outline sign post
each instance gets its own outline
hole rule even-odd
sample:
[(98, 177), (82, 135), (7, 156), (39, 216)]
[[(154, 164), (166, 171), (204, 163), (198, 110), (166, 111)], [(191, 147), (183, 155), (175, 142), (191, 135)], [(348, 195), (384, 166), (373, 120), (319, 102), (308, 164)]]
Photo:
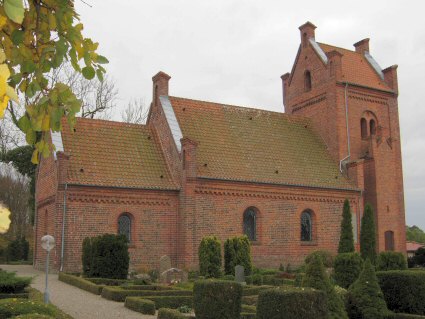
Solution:
[(55, 244), (55, 240), (53, 236), (49, 235), (46, 235), (41, 238), (41, 247), (47, 251), (46, 264), (46, 272), (45, 285), (44, 300), (45, 304), (49, 304), (49, 300), (48, 279), (49, 268), (50, 250), (52, 250), (53, 249)]

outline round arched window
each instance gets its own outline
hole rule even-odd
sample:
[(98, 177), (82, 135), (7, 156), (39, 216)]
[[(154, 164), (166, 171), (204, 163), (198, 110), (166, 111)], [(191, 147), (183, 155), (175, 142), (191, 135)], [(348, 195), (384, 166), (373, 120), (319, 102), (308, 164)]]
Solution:
[(256, 240), (256, 211), (253, 207), (249, 207), (244, 213), (243, 218), (243, 229), (244, 233), (248, 238), (249, 240), (254, 241)]
[(301, 216), (301, 241), (312, 241), (313, 236), (312, 235), (312, 216), (310, 211), (304, 211)]
[(131, 241), (131, 219), (129, 215), (125, 214), (124, 214), (120, 216), (118, 220), (118, 234), (126, 236), (129, 242)]

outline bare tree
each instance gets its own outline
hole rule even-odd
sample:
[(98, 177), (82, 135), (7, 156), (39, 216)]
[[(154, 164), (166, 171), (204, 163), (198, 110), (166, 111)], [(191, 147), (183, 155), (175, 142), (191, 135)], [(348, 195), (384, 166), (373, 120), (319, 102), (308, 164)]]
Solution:
[(66, 63), (61, 67), (52, 72), (51, 77), (51, 85), (54, 86), (58, 82), (64, 83), (70, 86), (76, 97), (82, 101), (80, 116), (86, 118), (91, 118), (110, 119), (112, 110), (116, 105), (118, 90), (113, 80), (107, 77), (105, 77), (103, 81), (99, 81), (98, 79), (88, 80), (83, 77), (82, 74), (75, 71), (70, 64)]
[(26, 233), (27, 228), (30, 224), (30, 210), (28, 204), (28, 200), (30, 195), (29, 186), (29, 179), (26, 177), (20, 174), (10, 165), (2, 163), (4, 164), (0, 164), (0, 202), (10, 210), (11, 214), (11, 225), (9, 231), (9, 235), (14, 238), (18, 238)]
[(121, 113), (121, 117), (123, 122), (138, 124), (145, 124), (146, 122), (149, 111), (149, 109), (143, 99), (139, 99), (137, 100), (133, 100), (129, 102), (127, 106)]

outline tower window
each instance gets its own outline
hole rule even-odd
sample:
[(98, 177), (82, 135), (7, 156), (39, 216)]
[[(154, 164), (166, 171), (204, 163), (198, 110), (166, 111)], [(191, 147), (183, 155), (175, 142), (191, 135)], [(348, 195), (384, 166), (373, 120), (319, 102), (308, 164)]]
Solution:
[(311, 74), (310, 71), (306, 71), (304, 75), (304, 79), (305, 89), (306, 92), (311, 90), (312, 86)]
[(361, 121), (361, 137), (363, 138), (367, 138), (368, 134), (367, 129), (367, 122), (365, 118), (362, 118)]
[(374, 119), (371, 119), (369, 124), (370, 126), (370, 133), (371, 135), (375, 135), (376, 133), (376, 124)]
[(303, 33), (303, 37), (302, 42), (304, 48), (308, 47), (307, 46), (307, 33)]
[(243, 231), (250, 241), (255, 241), (256, 239), (256, 212), (255, 208), (251, 207), (244, 212), (243, 219)]
[(386, 231), (385, 234), (385, 250), (388, 251), (394, 251), (394, 232), (392, 231)]
[(312, 216), (310, 211), (304, 211), (301, 215), (301, 241), (312, 241), (313, 236), (312, 235), (312, 231), (313, 227), (312, 222)]
[(131, 219), (129, 215), (128, 214), (124, 214), (120, 216), (118, 220), (118, 234), (123, 235), (125, 235), (129, 242), (131, 241)]

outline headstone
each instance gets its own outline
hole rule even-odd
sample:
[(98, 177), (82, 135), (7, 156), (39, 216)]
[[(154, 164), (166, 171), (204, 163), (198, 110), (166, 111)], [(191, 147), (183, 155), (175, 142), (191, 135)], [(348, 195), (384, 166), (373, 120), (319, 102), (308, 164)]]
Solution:
[(166, 271), (172, 267), (171, 264), (171, 260), (169, 256), (165, 255), (161, 257), (159, 263), (160, 261), (160, 265), (159, 274), (161, 274)]
[(244, 271), (244, 267), (242, 265), (239, 265), (235, 266), (235, 281), (240, 283), (242, 284), (246, 284), (245, 279)]
[(172, 284), (184, 282), (188, 282), (188, 276), (187, 272), (184, 271), (176, 268), (170, 268), (160, 274), (160, 281), (161, 283)]

